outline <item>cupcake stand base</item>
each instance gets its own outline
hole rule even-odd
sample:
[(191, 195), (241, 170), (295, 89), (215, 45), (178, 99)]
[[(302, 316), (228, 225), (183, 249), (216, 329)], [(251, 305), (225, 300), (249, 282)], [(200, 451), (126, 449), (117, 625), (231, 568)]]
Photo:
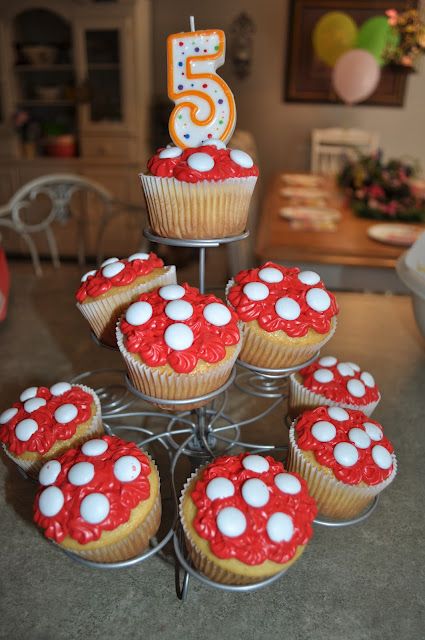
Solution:
[[(168, 528), (151, 541), (151, 547), (140, 555), (121, 562), (109, 563), (99, 563), (87, 560), (71, 552), (61, 550), (69, 557), (81, 564), (98, 569), (110, 570), (133, 567), (156, 555), (168, 563), (174, 564), (176, 593), (179, 599), (186, 600), (190, 579), (195, 578), (204, 585), (227, 591), (246, 593), (268, 586), (283, 576), (286, 570), (268, 579), (251, 585), (225, 585), (212, 581), (193, 567), (187, 556), (181, 528), (178, 519), (178, 501), (181, 483), (176, 480), (178, 463), (188, 459), (193, 470), (215, 456), (246, 450), (256, 453), (272, 451), (280, 460), (286, 456), (287, 447), (247, 442), (241, 439), (241, 430), (267, 417), (287, 398), (287, 380), (290, 374), (310, 364), (315, 358), (302, 364), (285, 369), (274, 370), (257, 368), (239, 361), (229, 379), (222, 387), (213, 392), (201, 397), (176, 401), (149, 397), (135, 388), (123, 369), (101, 369), (82, 373), (74, 378), (71, 383), (85, 382), (94, 388), (101, 402), (105, 431), (111, 434), (128, 436), (141, 448), (160, 446), (170, 474), (160, 473), (165, 480), (169, 476), (171, 498), (163, 499), (163, 513), (172, 514)], [(250, 232), (235, 237), (207, 240), (187, 240), (158, 237), (147, 228), (143, 234), (152, 242), (183, 247), (195, 247), (199, 249), (199, 290), (205, 293), (205, 249), (246, 238)], [(226, 411), (232, 385), (241, 394), (272, 401), (263, 411), (238, 422), (234, 421)], [(314, 522), (319, 525), (341, 527), (364, 521), (376, 508), (378, 500), (376, 499), (370, 508), (358, 518), (348, 521), (337, 522), (318, 517)], [(181, 410), (171, 412), (166, 409), (151, 408), (148, 404), (173, 405), (180, 405)], [(187, 404), (207, 402), (198, 409), (187, 409)], [(93, 339), (97, 345), (112, 348), (102, 343), (92, 334)], [(147, 403), (147, 408), (140, 409), (140, 401)], [(100, 384), (105, 378), (108, 383)], [(287, 424), (284, 416), (282, 425)]]

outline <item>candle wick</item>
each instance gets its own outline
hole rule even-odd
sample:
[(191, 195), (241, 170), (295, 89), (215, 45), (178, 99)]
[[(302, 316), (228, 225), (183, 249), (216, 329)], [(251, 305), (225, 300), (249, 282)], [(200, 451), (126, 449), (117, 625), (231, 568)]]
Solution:
[(195, 21), (194, 16), (190, 16), (190, 29), (191, 31), (195, 31)]

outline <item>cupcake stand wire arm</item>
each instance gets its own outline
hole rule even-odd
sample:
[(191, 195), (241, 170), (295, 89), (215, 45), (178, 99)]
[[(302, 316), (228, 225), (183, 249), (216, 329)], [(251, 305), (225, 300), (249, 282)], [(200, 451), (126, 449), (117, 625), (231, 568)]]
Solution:
[[(76, 383), (98, 376), (119, 376), (118, 382), (101, 385), (92, 384), (101, 401), (105, 431), (110, 434), (131, 433), (138, 447), (142, 448), (154, 444), (160, 445), (168, 456), (173, 507), (172, 524), (160, 539), (153, 539), (149, 550), (128, 560), (112, 563), (98, 563), (83, 558), (69, 551), (63, 551), (67, 556), (85, 566), (100, 569), (119, 569), (133, 567), (156, 555), (170, 563), (170, 557), (164, 553), (165, 546), (173, 540), (176, 593), (179, 599), (186, 600), (191, 576), (209, 587), (232, 592), (251, 592), (269, 585), (283, 576), (283, 571), (266, 580), (248, 585), (225, 585), (212, 581), (193, 567), (185, 549), (183, 534), (178, 518), (178, 497), (180, 492), (176, 476), (177, 465), (183, 456), (190, 459), (197, 466), (236, 447), (255, 452), (278, 451), (284, 455), (288, 446), (278, 447), (274, 445), (251, 443), (240, 439), (241, 430), (268, 416), (287, 398), (287, 380), (290, 374), (311, 363), (316, 357), (296, 366), (279, 370), (263, 369), (238, 361), (239, 370), (235, 367), (228, 381), (217, 390), (199, 397), (181, 400), (160, 399), (147, 396), (134, 387), (126, 372), (121, 369), (100, 369), (79, 374), (71, 382)], [(249, 232), (234, 237), (209, 240), (187, 240), (159, 237), (146, 228), (143, 234), (152, 242), (183, 247), (194, 247), (199, 249), (199, 290), (205, 293), (205, 267), (206, 249), (246, 238)], [(232, 384), (242, 393), (253, 397), (272, 401), (263, 411), (235, 423), (226, 412), (229, 391)], [(378, 503), (376, 498), (369, 509), (357, 519), (345, 522), (337, 522), (318, 517), (315, 522), (329, 527), (344, 526), (362, 521), (372, 513)], [(166, 421), (165, 429), (159, 433), (140, 425), (145, 418)], [(161, 409), (138, 409), (140, 400), (156, 406), (161, 405)], [(92, 333), (93, 340), (99, 346), (106, 346)], [(205, 404), (196, 410), (190, 406), (201, 402)], [(232, 438), (223, 434), (230, 431)]]

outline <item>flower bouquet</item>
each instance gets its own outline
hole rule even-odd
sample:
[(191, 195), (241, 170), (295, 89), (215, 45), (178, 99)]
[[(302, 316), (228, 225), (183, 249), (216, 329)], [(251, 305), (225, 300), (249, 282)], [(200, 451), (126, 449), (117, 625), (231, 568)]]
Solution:
[(419, 56), (425, 53), (425, 23), (421, 18), (420, 14), (417, 9), (410, 9), (403, 12), (399, 12), (393, 8), (386, 11), (388, 23), (397, 37), (398, 43), (388, 48), (385, 54), (385, 62), (409, 68), (413, 68)]

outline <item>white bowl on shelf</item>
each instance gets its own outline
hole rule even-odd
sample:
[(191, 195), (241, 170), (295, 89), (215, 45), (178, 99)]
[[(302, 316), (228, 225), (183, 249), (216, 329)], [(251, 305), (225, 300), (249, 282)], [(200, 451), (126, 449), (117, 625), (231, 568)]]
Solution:
[(411, 296), (414, 314), (418, 327), (421, 332), (423, 337), (425, 338), (425, 275), (423, 277), (413, 269), (410, 268), (406, 263), (406, 253), (401, 255), (396, 264), (396, 270), (399, 277), (409, 290), (411, 294)]
[(57, 58), (57, 48), (53, 46), (47, 45), (27, 45), (22, 47), (22, 52), (24, 56), (30, 65), (36, 66), (51, 65), (55, 63)]

